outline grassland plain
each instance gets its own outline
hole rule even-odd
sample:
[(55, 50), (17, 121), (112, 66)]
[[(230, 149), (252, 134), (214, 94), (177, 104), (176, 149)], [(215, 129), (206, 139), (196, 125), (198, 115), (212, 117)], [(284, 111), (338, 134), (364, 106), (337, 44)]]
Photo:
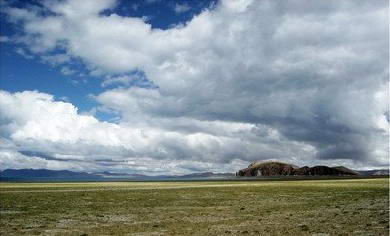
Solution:
[(157, 182), (112, 182), (90, 183), (0, 183), (0, 229), (1, 235), (123, 235), (281, 235), (389, 235), (389, 178), (375, 179), (284, 181), (263, 181)]

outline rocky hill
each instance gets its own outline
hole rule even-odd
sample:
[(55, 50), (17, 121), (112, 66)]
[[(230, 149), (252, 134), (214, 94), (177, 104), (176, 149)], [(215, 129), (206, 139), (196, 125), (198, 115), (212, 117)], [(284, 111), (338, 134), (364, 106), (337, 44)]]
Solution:
[(336, 176), (355, 175), (359, 175), (359, 173), (342, 166), (335, 167), (321, 166), (307, 167), (309, 166), (300, 167), (290, 164), (274, 161), (269, 162), (254, 162), (249, 165), (248, 168), (243, 169), (236, 172), (236, 176), (289, 176), (300, 175), (309, 176)]

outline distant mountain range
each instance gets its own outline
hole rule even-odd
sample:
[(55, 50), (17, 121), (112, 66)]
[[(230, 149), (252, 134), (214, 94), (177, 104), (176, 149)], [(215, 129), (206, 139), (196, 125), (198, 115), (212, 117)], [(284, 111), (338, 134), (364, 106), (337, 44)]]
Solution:
[(357, 171), (362, 175), (366, 176), (379, 175), (389, 175), (389, 169), (378, 169), (376, 170), (371, 170), (361, 171)]
[(219, 178), (226, 177), (232, 177), (236, 175), (233, 173), (223, 173), (205, 172), (195, 173), (183, 175), (165, 175), (151, 176), (139, 174), (127, 174), (121, 173), (103, 172), (95, 173), (95, 175), (97, 175), (101, 176), (105, 178), (129, 177), (134, 178), (216, 178), (221, 177)]
[[(7, 169), (3, 171), (0, 171), (0, 181), (71, 181), (102, 181), (125, 180), (187, 180), (215, 179), (228, 179), (235, 178), (235, 173), (223, 173), (203, 172), (184, 175), (166, 175), (150, 176), (139, 174), (114, 173), (110, 172), (99, 172), (95, 173), (77, 172), (65, 170), (32, 169)], [(389, 169), (377, 169), (379, 170), (355, 171), (364, 176), (379, 175), (389, 175)]]
[(56, 180), (61, 179), (95, 179), (100, 177), (97, 175), (91, 174), (84, 172), (76, 172), (65, 170), (58, 170), (38, 169), (7, 169), (0, 172), (0, 180), (25, 180), (48, 179)]
[(62, 181), (71, 180), (101, 181), (108, 180), (152, 180), (175, 179), (200, 179), (204, 178), (213, 179), (234, 177), (234, 173), (218, 173), (208, 172), (196, 173), (184, 175), (166, 175), (150, 176), (139, 174), (114, 173), (110, 172), (102, 172), (92, 173), (80, 172), (76, 172), (65, 170), (58, 170), (36, 169), (7, 169), (0, 172), (0, 181), (25, 180), (64, 180)]

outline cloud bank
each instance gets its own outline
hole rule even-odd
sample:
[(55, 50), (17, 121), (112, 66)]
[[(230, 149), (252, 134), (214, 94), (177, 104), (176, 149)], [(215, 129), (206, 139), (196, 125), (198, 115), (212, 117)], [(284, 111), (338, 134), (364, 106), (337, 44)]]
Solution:
[[(370, 2), (364, 1), (277, 1), (223, 0), (186, 22), (164, 30), (153, 27), (142, 18), (126, 17), (115, 14), (116, 1), (102, 0), (94, 2), (69, 0), (44, 2), (43, 6), (23, 9), (8, 6), (5, 11), (10, 21), (23, 27), (16, 40), (33, 54), (47, 59), (63, 57), (81, 61), (91, 75), (103, 77), (102, 86), (107, 88), (102, 94), (95, 94), (94, 99), (100, 104), (98, 109), (120, 115), (118, 123), (102, 122), (89, 115), (80, 115), (72, 104), (58, 101), (51, 95), (33, 91), (17, 93), (1, 92), (0, 107), (1, 111), (2, 151), (0, 160), (10, 166), (18, 158), (30, 158), (19, 152), (24, 150), (50, 154), (56, 161), (80, 169), (109, 168), (98, 160), (110, 160), (113, 169), (171, 172), (174, 166), (182, 172), (201, 170), (231, 171), (233, 166), (260, 159), (276, 159), (302, 164), (344, 164), (351, 167), (388, 166), (388, 108), (389, 95), (388, 86), (388, 3), (381, 1)], [(128, 81), (141, 70), (148, 82), (142, 87)], [(69, 59), (58, 63), (69, 66)], [(107, 89), (112, 83), (120, 86)], [(15, 159), (6, 157), (15, 154)]]

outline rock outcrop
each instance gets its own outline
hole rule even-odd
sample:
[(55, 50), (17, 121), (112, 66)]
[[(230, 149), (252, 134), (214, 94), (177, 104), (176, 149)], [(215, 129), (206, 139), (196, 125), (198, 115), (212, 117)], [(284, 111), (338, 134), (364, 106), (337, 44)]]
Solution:
[(305, 166), (300, 168), (297, 166), (285, 163), (277, 162), (254, 162), (250, 164), (247, 168), (240, 170), (236, 173), (236, 176), (248, 176), (246, 177), (253, 176), (296, 176), (300, 175), (307, 176), (337, 176), (354, 175), (358, 175), (360, 174), (347, 168), (342, 166), (335, 167), (321, 166), (317, 166), (311, 167)]

